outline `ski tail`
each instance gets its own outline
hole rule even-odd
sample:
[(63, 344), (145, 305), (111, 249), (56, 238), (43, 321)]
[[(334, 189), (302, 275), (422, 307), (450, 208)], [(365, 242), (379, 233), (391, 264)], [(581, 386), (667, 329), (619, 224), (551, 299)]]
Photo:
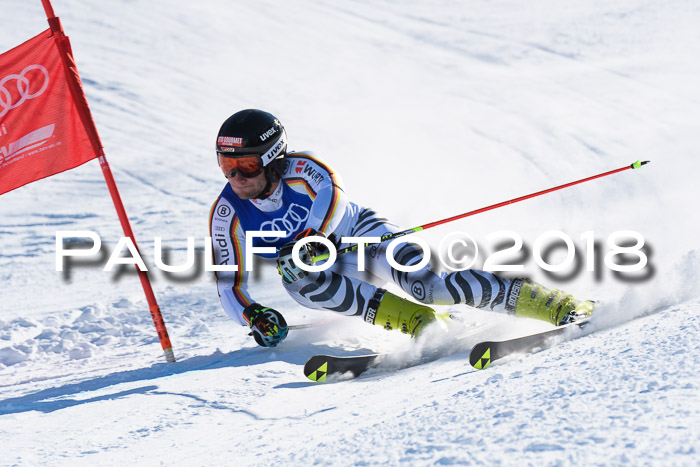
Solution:
[(559, 336), (563, 335), (572, 329), (579, 329), (584, 327), (590, 323), (590, 319), (585, 319), (567, 325), (561, 326), (555, 329), (508, 340), (498, 341), (485, 341), (477, 343), (472, 349), (469, 356), (469, 361), (472, 366), (477, 369), (484, 369), (488, 367), (495, 361), (510, 355), (521, 353), (532, 353), (550, 344), (553, 338)]
[(306, 377), (315, 382), (322, 382), (330, 375), (339, 375), (349, 373), (356, 377), (373, 367), (379, 354), (372, 354), (370, 355), (340, 357), (325, 355), (314, 355), (307, 361), (304, 367), (304, 373)]

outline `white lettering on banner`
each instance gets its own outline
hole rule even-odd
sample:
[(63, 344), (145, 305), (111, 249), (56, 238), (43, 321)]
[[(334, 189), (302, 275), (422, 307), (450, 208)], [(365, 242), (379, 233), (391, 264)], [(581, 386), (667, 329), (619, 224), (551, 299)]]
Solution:
[[(521, 264), (500, 264), (498, 260), (505, 260), (522, 249), (523, 243), (522, 237), (513, 231), (505, 230), (501, 230), (490, 234), (486, 237), (491, 244), (496, 244), (495, 240), (501, 238), (506, 238), (513, 241), (513, 245), (511, 247), (497, 251), (488, 256), (483, 265), (483, 270), (491, 272), (523, 272), (525, 267)], [(477, 249), (475, 255), (479, 254)], [(537, 242), (536, 247), (537, 250)]]
[[(419, 270), (429, 264), (431, 254), (430, 245), (423, 239), (419, 237), (414, 237), (410, 239), (397, 238), (390, 242), (387, 248), (386, 255), (387, 260), (392, 267), (402, 272), (414, 272)], [(417, 264), (409, 266), (410, 265), (402, 265), (397, 263), (393, 255), (394, 250), (402, 242), (414, 243), (419, 245), (423, 251), (423, 258)]]
[[(622, 272), (634, 272), (639, 271), (645, 267), (648, 262), (648, 258), (642, 249), (644, 247), (645, 239), (641, 234), (635, 231), (626, 230), (612, 233), (608, 238), (608, 246), (611, 250), (605, 255), (604, 259), (605, 265), (613, 271)], [(640, 260), (636, 263), (631, 265), (619, 265), (612, 260), (617, 255), (624, 255), (622, 254), (635, 256)], [(627, 237), (634, 239), (636, 243), (632, 246), (624, 246), (619, 244), (618, 240)]]
[[(609, 269), (618, 273), (632, 273), (642, 271), (650, 263), (644, 247), (646, 241), (640, 232), (627, 230), (613, 232), (608, 237), (608, 251), (603, 261)], [(577, 248), (568, 234), (557, 231), (547, 231), (537, 238), (533, 254), (536, 263), (544, 270), (558, 272), (572, 265)], [(103, 246), (99, 235), (92, 231), (56, 231), (56, 271), (63, 271), (64, 258), (96, 256)], [(232, 264), (233, 254), (230, 235), (215, 232), (214, 237), (206, 237), (204, 245), (205, 271), (238, 271), (238, 265)], [(132, 240), (122, 236), (103, 269), (110, 272), (115, 264), (134, 264), (142, 271), (148, 270)], [(246, 271), (253, 271), (253, 254), (260, 253), (277, 254), (274, 246), (253, 246), (253, 239), (257, 237), (286, 238), (291, 232), (284, 230), (246, 231)], [(409, 266), (398, 264), (392, 255), (396, 247), (407, 240), (395, 237), (384, 253), (390, 265), (399, 271), (408, 272), (419, 270), (429, 263), (431, 251), (427, 242), (419, 237), (414, 237), (407, 243), (417, 243), (423, 249), (423, 258), (419, 263)], [(323, 243), (329, 250), (329, 259), (319, 266), (297, 263), (301, 269), (309, 272), (327, 270), (335, 261), (338, 253), (334, 244), (322, 237), (312, 236), (296, 241), (292, 253), (297, 260), (301, 246), (311, 242)], [(162, 260), (160, 238), (155, 237), (155, 258), (156, 268), (168, 272), (183, 272), (194, 267), (193, 254), (196, 256), (193, 237), (187, 237), (187, 261), (179, 266), (166, 266)], [(563, 241), (567, 249), (566, 259), (558, 264), (550, 266), (541, 255), (556, 246), (551, 240)], [(359, 256), (357, 262), (359, 272), (364, 271), (363, 250), (366, 244), (381, 241), (380, 237), (341, 237), (342, 243), (358, 243)], [(488, 256), (485, 265), (496, 255), (521, 249), (523, 242), (516, 232), (501, 231), (488, 236), (492, 240), (506, 234), (513, 240), (518, 248), (510, 247), (505, 250), (499, 250)], [(588, 249), (599, 250), (593, 231), (588, 231), (582, 237)], [(449, 243), (447, 255), (452, 263), (461, 264), (465, 259), (473, 261), (469, 253), (460, 261), (453, 256), (450, 250), (454, 243)], [(492, 265), (488, 269), (482, 266), (481, 270), (511, 270), (515, 265)], [(213, 243), (218, 249), (218, 264), (213, 264)], [(442, 258), (442, 245), (439, 258), (445, 268), (456, 270)], [(126, 245), (132, 256), (121, 257), (121, 253)], [(92, 246), (78, 241), (81, 237), (92, 240)], [(638, 262), (629, 265), (629, 256), (637, 256)], [(616, 256), (624, 256), (621, 265), (614, 261)], [(464, 246), (465, 242), (460, 239), (456, 242)], [(588, 271), (594, 272), (595, 262)], [(476, 248), (473, 256), (479, 255)], [(517, 287), (510, 294), (517, 293)], [(464, 233), (465, 238), (473, 239)], [(71, 242), (75, 248), (70, 248)]]
[(8, 162), (20, 154), (45, 144), (53, 134), (55, 128), (55, 124), (51, 124), (33, 131), (6, 146), (0, 146), (0, 165)]
[[(46, 68), (41, 65), (30, 65), (25, 68), (18, 74), (11, 74), (6, 76), (0, 80), (0, 117), (4, 116), (10, 110), (19, 106), (26, 101), (42, 95), (49, 85), (49, 74)], [(30, 92), (33, 83), (27, 78), (27, 74), (33, 70), (38, 70), (42, 72), (43, 76), (41, 81), (42, 85), (35, 92)], [(5, 85), (12, 80), (16, 80), (16, 88), (19, 95), (19, 99), (13, 103), (12, 93), (7, 89)]]
[[(438, 251), (441, 261), (445, 253), (450, 263), (443, 261), (443, 265), (447, 268), (453, 271), (458, 271), (471, 268), (479, 254), (478, 245), (470, 234), (463, 232), (454, 232), (444, 237), (440, 244)], [(460, 259), (455, 258), (453, 248), (458, 244), (465, 251)], [(472, 247), (474, 249), (473, 258), (469, 261)], [(452, 240), (451, 237), (457, 237)], [(458, 265), (458, 267), (453, 266)]]
[(364, 249), (367, 244), (374, 243), (381, 243), (381, 237), (342, 237), (341, 240), (342, 243), (356, 243), (358, 246), (357, 269), (360, 273), (365, 271), (365, 262)]
[[(309, 236), (303, 238), (295, 243), (292, 250), (292, 258), (297, 266), (301, 269), (307, 272), (313, 272), (324, 271), (330, 268), (335, 263), (337, 256), (337, 252), (334, 244), (329, 240), (324, 237), (316, 236)], [(303, 246), (311, 242), (324, 244), (329, 251), (329, 258), (324, 264), (316, 266), (317, 265), (307, 265), (300, 259), (299, 252)]]
[[(148, 271), (148, 270), (135, 245), (130, 237), (122, 237), (118, 242), (108, 261), (102, 271), (110, 272), (115, 264), (135, 264), (140, 271)], [(121, 257), (120, 255), (125, 245), (132, 257)]]
[[(94, 255), (98, 253), (101, 247), (101, 240), (98, 234), (92, 231), (56, 231), (56, 271), (63, 271), (63, 257), (85, 257)], [(73, 249), (65, 250), (63, 247), (65, 238), (73, 238), (75, 237), (82, 237), (91, 239), (93, 242), (93, 246), (87, 250), (83, 249)]]
[[(310, 213), (309, 209), (295, 203), (292, 203), (283, 217), (264, 222), (260, 226), (260, 230), (264, 232), (278, 232), (282, 231), (291, 232), (296, 232), (309, 217)], [(264, 236), (261, 236), (262, 240), (267, 243), (271, 243), (276, 241), (276, 238), (268, 239)], [(278, 237), (280, 236), (275, 234), (274, 237)]]
[(238, 265), (234, 264), (227, 264), (233, 255), (229, 250), (228, 243), (223, 234), (216, 234), (217, 238), (215, 240), (219, 246), (221, 255), (220, 264), (214, 264), (213, 246), (212, 245), (213, 242), (212, 237), (206, 237), (204, 245), (205, 267), (205, 271), (210, 272), (238, 272)]
[[(534, 245), (533, 254), (536, 264), (546, 271), (555, 272), (563, 271), (573, 263), (575, 255), (575, 247), (571, 238), (566, 233), (553, 230), (545, 232), (538, 237)], [(567, 250), (567, 255), (563, 262), (556, 265), (550, 265), (543, 259), (541, 254), (544, 249), (543, 245), (549, 237), (554, 237), (560, 239), (565, 243)], [(522, 239), (519, 245), (516, 244), (518, 251), (522, 246)]]
[(253, 246), (253, 239), (256, 237), (270, 236), (282, 238), (287, 236), (289, 232), (283, 231), (266, 232), (260, 231), (248, 231), (246, 234), (246, 256), (245, 260), (246, 264), (246, 271), (252, 272), (253, 260), (252, 254), (257, 253), (263, 254), (264, 253), (276, 254), (278, 250), (274, 247), (257, 247)]
[(189, 270), (195, 263), (195, 241), (194, 237), (187, 237), (187, 258), (184, 264), (177, 266), (166, 265), (162, 259), (162, 241), (161, 237), (154, 237), (154, 258), (156, 267), (167, 272), (183, 272)]

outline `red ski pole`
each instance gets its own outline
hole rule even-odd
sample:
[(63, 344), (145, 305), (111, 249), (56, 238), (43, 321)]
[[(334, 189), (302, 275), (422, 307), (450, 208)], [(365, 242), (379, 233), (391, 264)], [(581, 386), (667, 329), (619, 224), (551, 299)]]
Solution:
[[(631, 169), (639, 169), (651, 161), (636, 161), (630, 165), (575, 181), (544, 190), (533, 193), (478, 209), (437, 221), (429, 223), (399, 232), (382, 236), (380, 242), (383, 242), (414, 233), (457, 220), (495, 209), (559, 190), (575, 185)], [(357, 250), (359, 246), (357, 244), (338, 250), (338, 255)], [(328, 258), (329, 254), (326, 253), (313, 258), (314, 263)]]

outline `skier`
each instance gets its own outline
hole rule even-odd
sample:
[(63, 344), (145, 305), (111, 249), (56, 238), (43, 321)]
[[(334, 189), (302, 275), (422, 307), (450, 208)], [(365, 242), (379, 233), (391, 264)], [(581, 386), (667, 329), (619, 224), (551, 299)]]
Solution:
[[(347, 199), (338, 175), (310, 152), (291, 152), (287, 150), (287, 136), (283, 126), (274, 116), (261, 110), (251, 109), (235, 113), (224, 122), (219, 131), (216, 146), (218, 163), (228, 182), (213, 206), (210, 215), (210, 225), (215, 265), (238, 265), (237, 270), (216, 273), (219, 296), (226, 313), (236, 322), (250, 327), (251, 334), (260, 346), (275, 348), (288, 334), (287, 323), (280, 312), (256, 302), (248, 293), (245, 254), (247, 231), (286, 232), (284, 237), (254, 237), (252, 247), (274, 247), (275, 253), (255, 253), (268, 258), (276, 258), (283, 285), (292, 298), (305, 307), (330, 310), (343, 315), (358, 315), (365, 321), (417, 337), (432, 323), (442, 323), (446, 318), (434, 311), (432, 305), (466, 304), (470, 306), (539, 319), (559, 326), (591, 314), (594, 305), (558, 290), (550, 290), (527, 279), (507, 279), (485, 271), (469, 270), (438, 274), (426, 266), (415, 272), (403, 272), (393, 268), (387, 260), (385, 243), (370, 245), (365, 249), (365, 272), (358, 271), (358, 253), (339, 254), (335, 263), (327, 271), (305, 272), (292, 261), (292, 249), (296, 241), (309, 236), (325, 237), (340, 249), (350, 245), (340, 240), (345, 237), (378, 237), (401, 230), (368, 208), (360, 207)], [(404, 243), (395, 250), (394, 258), (398, 264), (409, 266), (419, 263), (422, 258), (421, 250), (410, 243)], [(314, 242), (305, 245), (299, 253), (306, 264), (311, 264), (311, 258), (324, 252), (322, 243)], [(420, 303), (398, 297), (380, 286), (391, 280)]]

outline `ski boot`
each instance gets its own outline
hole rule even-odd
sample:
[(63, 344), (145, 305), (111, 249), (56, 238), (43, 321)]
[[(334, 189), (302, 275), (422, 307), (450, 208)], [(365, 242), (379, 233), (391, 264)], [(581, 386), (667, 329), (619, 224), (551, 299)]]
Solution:
[(445, 322), (449, 321), (449, 317), (438, 314), (430, 307), (404, 299), (379, 288), (369, 303), (363, 319), (369, 323), (383, 326), (386, 330), (398, 329), (403, 333), (416, 338), (429, 326), (436, 321), (443, 331), (448, 331)]
[(558, 326), (578, 321), (591, 315), (595, 304), (591, 301), (578, 301), (571, 295), (556, 289), (550, 290), (530, 280), (515, 279), (510, 290), (507, 307), (512, 311), (513, 303), (515, 315), (542, 320)]

